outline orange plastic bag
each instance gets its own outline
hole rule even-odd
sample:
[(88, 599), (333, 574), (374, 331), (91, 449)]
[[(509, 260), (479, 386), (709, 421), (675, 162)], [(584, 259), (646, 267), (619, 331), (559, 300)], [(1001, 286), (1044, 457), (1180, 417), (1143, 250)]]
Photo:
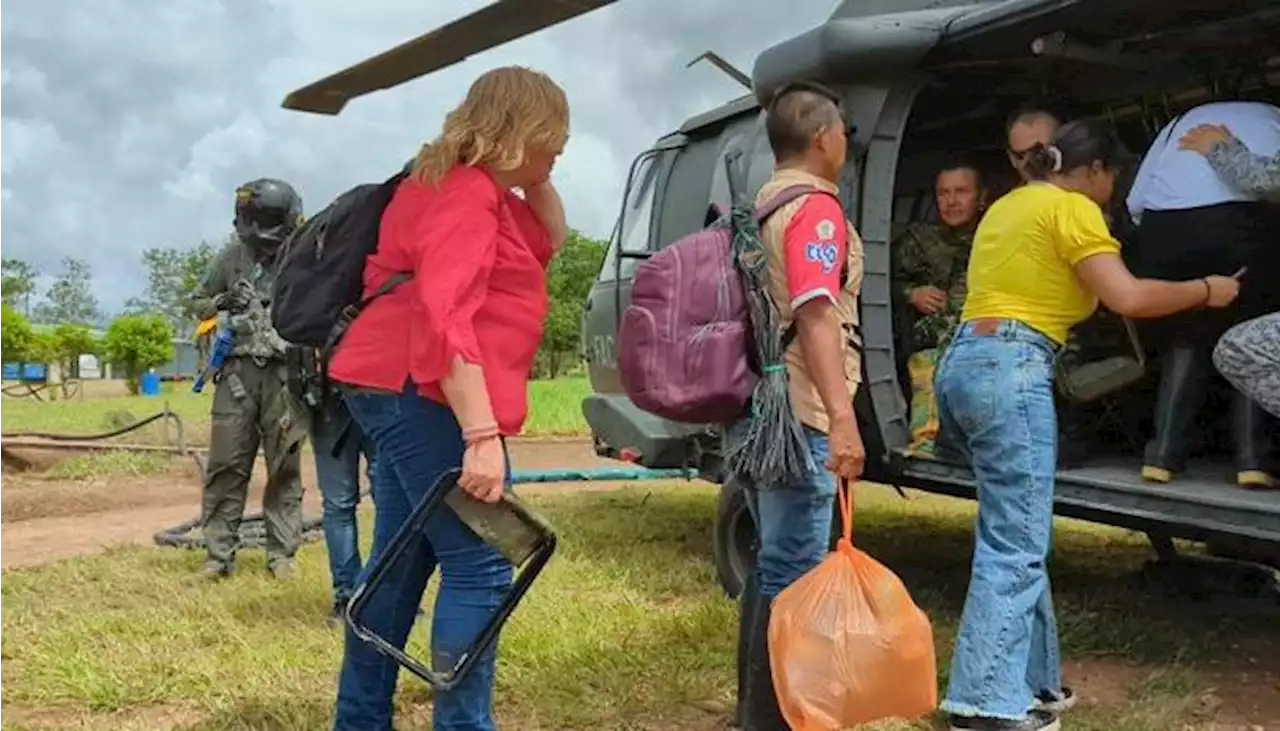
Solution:
[(937, 706), (936, 660), (931, 625), (894, 572), (852, 546), (853, 508), (851, 488), (843, 483), (839, 490), (843, 534), (836, 549), (823, 562), (780, 593), (773, 603), (769, 632), (772, 677), (782, 714), (793, 731), (834, 731), (885, 718), (897, 717), (911, 719), (933, 712)]

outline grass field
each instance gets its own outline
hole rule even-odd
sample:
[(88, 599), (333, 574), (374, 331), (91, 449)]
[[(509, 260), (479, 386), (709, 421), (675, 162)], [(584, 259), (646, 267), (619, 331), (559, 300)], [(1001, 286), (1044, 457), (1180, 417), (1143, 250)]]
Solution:
[[(160, 397), (86, 395), (84, 400), (48, 402), (7, 398), (0, 402), (0, 428), (5, 432), (32, 431), (77, 434), (109, 431), (132, 419), (139, 420), (162, 410), (166, 404), (183, 422), (188, 443), (194, 446), (207, 445), (213, 389), (200, 394), (191, 393), (191, 383), (166, 383)], [(545, 381), (535, 381), (530, 384), (530, 415), (524, 431), (529, 436), (585, 435), (587, 429), (581, 410), (581, 401), (591, 391), (587, 379), (581, 376)], [(166, 439), (161, 421), (124, 436), (120, 440), (138, 443), (161, 443)], [(111, 393), (122, 393), (122, 386)]]
[[(3, 573), (5, 729), (317, 729), (327, 727), (340, 655), (340, 637), (321, 623), (329, 600), (324, 548), (313, 543), (301, 552), (299, 581), (282, 585), (263, 578), (261, 553), (249, 551), (235, 580), (213, 587), (192, 581), (202, 556), (178, 550), (134, 548), (33, 569)], [(720, 728), (731, 707), (736, 607), (716, 589), (709, 558), (714, 492), (704, 487), (660, 484), (651, 488), (533, 498), (562, 534), (562, 549), (503, 634), (497, 700), (502, 727), (522, 731), (588, 729), (705, 730)], [(1273, 618), (1156, 596), (1136, 589), (1130, 575), (1147, 555), (1142, 541), (1127, 533), (1062, 522), (1052, 569), (1066, 664), (1087, 701), (1069, 717), (1072, 731), (1262, 728), (1258, 726), (1205, 725), (1244, 688), (1224, 686), (1221, 673), (1245, 667), (1258, 678), (1275, 666), (1280, 633)], [(888, 490), (866, 488), (860, 493), (860, 545), (899, 573), (934, 620), (942, 681), (967, 578), (973, 506), (940, 497), (903, 502)], [(399, 701), (403, 729), (428, 729), (426, 686), (406, 679)], [(425, 620), (416, 629), (411, 650), (424, 657)]]
[[(261, 552), (248, 551), (233, 582), (211, 587), (193, 580), (201, 554), (145, 546), (3, 573), (3, 729), (45, 731), (52, 729), (203, 731), (246, 729), (278, 731), (325, 728), (331, 711), (342, 640), (322, 623), (330, 599), (324, 546), (312, 543), (301, 550), (299, 581), (283, 585), (264, 579)], [(532, 498), (562, 534), (561, 550), (503, 635), (497, 704), (502, 728), (523, 731), (553, 730), (709, 731), (722, 728), (733, 699), (736, 607), (718, 591), (710, 558), (715, 491), (697, 484), (649, 485), (616, 492), (578, 492)], [(1085, 702), (1065, 722), (1071, 731), (1252, 731), (1280, 726), (1280, 623), (1254, 607), (1193, 602), (1138, 587), (1132, 576), (1149, 554), (1140, 535), (1061, 520), (1051, 566), (1068, 682), (1081, 689)], [(934, 621), (941, 684), (968, 578), (973, 504), (932, 497), (903, 501), (886, 489), (867, 487), (859, 491), (859, 545), (899, 573)], [(181, 387), (159, 399), (89, 396), (83, 401), (40, 403), (3, 399), (3, 431), (95, 432), (111, 428), (125, 411), (140, 419), (162, 407), (164, 397), (183, 418), (192, 444), (207, 442), (209, 395), (197, 396)], [(104, 454), (63, 459), (39, 475), (57, 487), (120, 489), (129, 478), (173, 468), (168, 460), (138, 454)], [(589, 388), (584, 378), (532, 384), (530, 435), (584, 433), (579, 403)], [(406, 679), (399, 701), (402, 729), (429, 729), (429, 695), (421, 683)], [(411, 647), (422, 658), (428, 622), (419, 623)], [(149, 426), (149, 434), (128, 441), (158, 441), (162, 432)], [(886, 724), (883, 729), (932, 728), (926, 721), (918, 725)], [(369, 516), (361, 523), (367, 545)]]

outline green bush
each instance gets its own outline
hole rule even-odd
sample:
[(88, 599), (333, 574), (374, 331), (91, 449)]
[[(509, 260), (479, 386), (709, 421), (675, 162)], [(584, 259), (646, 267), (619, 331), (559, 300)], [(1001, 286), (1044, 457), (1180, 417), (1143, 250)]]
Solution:
[(138, 394), (139, 377), (149, 369), (163, 365), (175, 357), (170, 324), (160, 315), (124, 315), (112, 322), (105, 339), (105, 353), (109, 362), (124, 369), (124, 374), (130, 394)]
[(1, 305), (0, 310), (0, 353), (5, 363), (18, 363), (27, 362), (31, 355), (36, 338), (30, 323), (27, 318), (7, 305)]

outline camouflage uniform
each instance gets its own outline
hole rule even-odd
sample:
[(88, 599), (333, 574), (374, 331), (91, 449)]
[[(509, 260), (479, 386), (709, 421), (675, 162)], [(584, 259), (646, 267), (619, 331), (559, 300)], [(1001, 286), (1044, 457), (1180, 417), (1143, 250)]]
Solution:
[(1215, 143), (1206, 156), (1207, 161), (1217, 174), (1227, 182), (1240, 191), (1251, 194), (1262, 200), (1280, 202), (1280, 152), (1269, 158), (1263, 155), (1253, 154), (1244, 143), (1233, 137), (1230, 141)]
[[(934, 372), (941, 354), (957, 328), (965, 298), (968, 261), (972, 243), (972, 232), (926, 223), (914, 223), (893, 241), (891, 248), (893, 263), (893, 281), (899, 289), (905, 322), (910, 324), (911, 332), (904, 372), (911, 386), (910, 426), (912, 437), (909, 449), (911, 453), (922, 456), (932, 455), (939, 428), (939, 422), (933, 390)], [(931, 315), (922, 314), (909, 303), (911, 290), (926, 286), (936, 287), (948, 294), (944, 309)]]
[(1234, 387), (1255, 401), (1271, 414), (1280, 417), (1280, 313), (1274, 313), (1249, 320), (1230, 328), (1218, 342), (1213, 352), (1214, 365)]
[(943, 310), (932, 315), (922, 315), (908, 304), (915, 316), (912, 331), (912, 353), (944, 346), (957, 326), (965, 298), (968, 261), (973, 239), (972, 231), (959, 230), (936, 224), (916, 223), (911, 225), (894, 240), (891, 247), (894, 268), (893, 281), (901, 288), (902, 302), (909, 302), (911, 290), (930, 285), (948, 293), (947, 304)]
[[(1273, 313), (1242, 322), (1229, 329), (1218, 342), (1213, 353), (1213, 361), (1216, 367), (1232, 385), (1274, 415), (1280, 417), (1280, 313)], [(1212, 168), (1225, 180), (1241, 191), (1250, 193), (1261, 199), (1280, 202), (1280, 152), (1270, 158), (1254, 154), (1239, 140), (1234, 138), (1214, 145), (1206, 157)]]
[[(217, 315), (221, 324), (234, 332), (234, 347), (215, 379), (210, 450), (203, 496), (202, 524), (210, 563), (231, 569), (237, 547), (239, 526), (244, 513), (252, 470), (260, 443), (265, 453), (268, 479), (263, 498), (268, 566), (273, 570), (289, 564), (301, 541), (300, 446), (307, 432), (306, 413), (288, 387), (291, 373), (287, 358), (289, 347), (270, 323), (269, 298), (275, 273), (275, 254), (261, 259), (249, 245), (235, 238), (215, 258), (202, 283), (194, 309), (201, 320)], [(253, 290), (248, 307), (240, 312), (218, 311), (217, 299), (239, 287)]]

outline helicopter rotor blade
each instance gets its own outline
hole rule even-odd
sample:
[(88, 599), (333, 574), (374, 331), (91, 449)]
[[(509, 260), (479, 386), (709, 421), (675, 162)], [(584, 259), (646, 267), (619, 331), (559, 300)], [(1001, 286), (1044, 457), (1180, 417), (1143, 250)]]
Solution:
[(463, 61), (470, 56), (612, 4), (615, 0), (499, 0), (464, 17), (289, 93), (282, 104), (283, 108), (329, 115), (337, 115), (351, 99), (376, 91), (389, 88)]

